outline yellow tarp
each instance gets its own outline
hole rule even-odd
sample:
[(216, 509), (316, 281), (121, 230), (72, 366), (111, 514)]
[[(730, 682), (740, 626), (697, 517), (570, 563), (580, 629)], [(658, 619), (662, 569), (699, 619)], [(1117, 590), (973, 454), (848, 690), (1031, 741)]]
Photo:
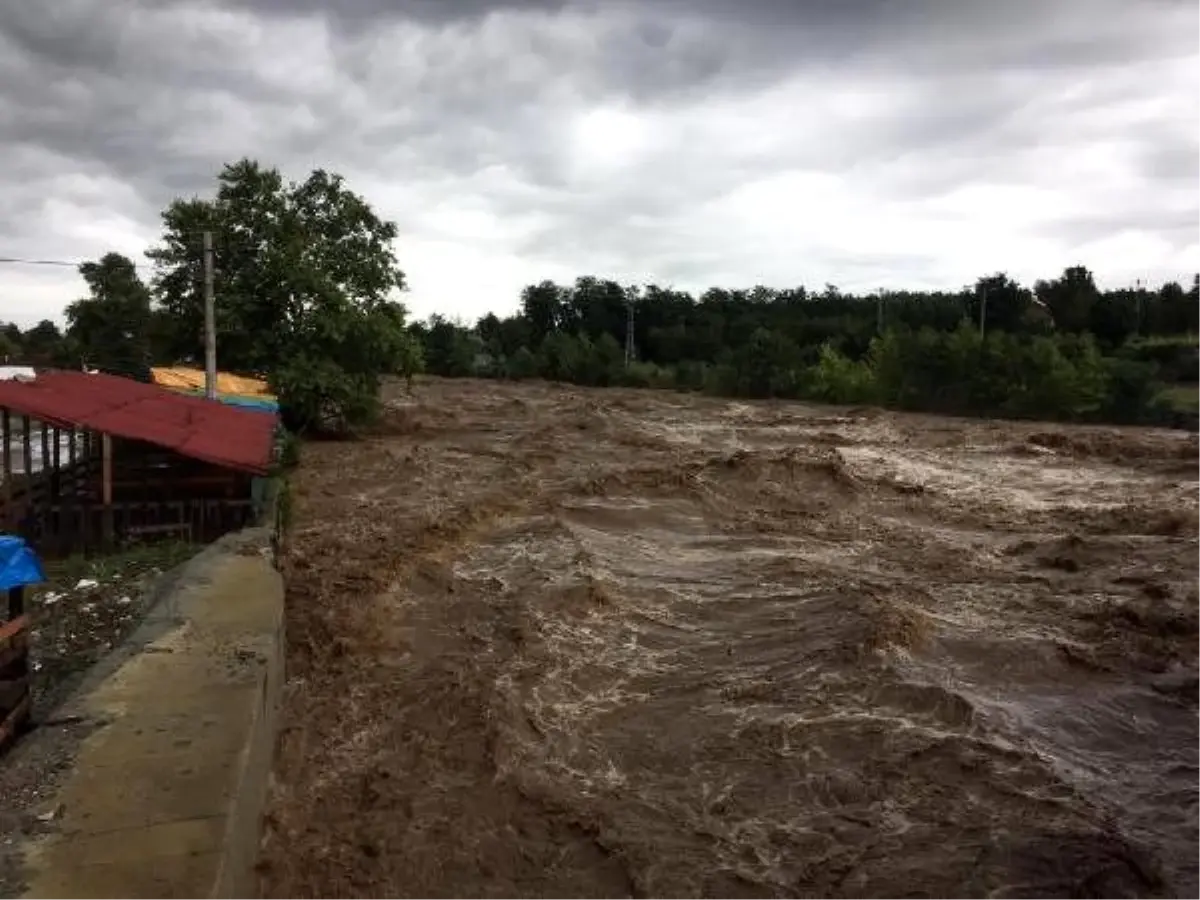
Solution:
[[(153, 367), (151, 371), (153, 381), (160, 386), (170, 389), (188, 391), (203, 391), (205, 387), (205, 374), (202, 370), (184, 367)], [(217, 393), (274, 399), (264, 380), (221, 372), (217, 372)]]

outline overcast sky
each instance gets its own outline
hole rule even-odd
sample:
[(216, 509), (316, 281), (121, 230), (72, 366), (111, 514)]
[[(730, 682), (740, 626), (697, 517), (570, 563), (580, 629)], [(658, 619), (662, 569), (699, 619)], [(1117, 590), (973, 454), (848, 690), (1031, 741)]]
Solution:
[[(299, 178), (318, 165), (339, 172), (400, 228), (398, 254), (410, 280), (409, 309), (467, 317), (514, 308), (523, 284), (588, 274), (695, 289), (723, 286), (956, 287), (1000, 269), (1028, 283), (1082, 262), (1109, 285), (1187, 277), (1200, 266), (1198, 167), (1200, 17), (1196, 0), (703, 0), (516, 2), (473, 0), (213, 0), (209, 3), (114, 0), (9, 0), (0, 8), (0, 256), (80, 260), (114, 249), (143, 262), (163, 206), (178, 194), (207, 194), (222, 163), (249, 155)], [(0, 264), (0, 317), (26, 325), (53, 316), (83, 291), (72, 269)]]

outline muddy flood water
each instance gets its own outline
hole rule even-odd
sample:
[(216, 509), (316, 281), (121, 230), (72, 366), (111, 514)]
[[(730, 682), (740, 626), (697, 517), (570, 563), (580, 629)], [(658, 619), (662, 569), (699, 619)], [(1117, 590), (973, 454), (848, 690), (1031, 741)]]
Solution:
[(430, 380), (411, 397), (392, 389), (382, 433), (355, 444), (309, 444), (294, 482), (294, 523), (283, 560), (288, 586), (289, 687), (261, 870), (267, 896), (1197, 896), (1197, 438), (1183, 433), (976, 421), (628, 391)]

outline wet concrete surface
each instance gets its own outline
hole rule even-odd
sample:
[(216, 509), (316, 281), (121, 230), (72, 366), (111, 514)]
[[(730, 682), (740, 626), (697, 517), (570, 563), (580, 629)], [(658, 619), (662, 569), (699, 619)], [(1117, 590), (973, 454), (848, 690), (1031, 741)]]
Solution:
[(282, 678), (282, 584), (270, 561), (268, 531), (247, 529), (213, 544), (171, 574), (135, 632), (87, 674), (76, 692), (16, 745), (0, 767), (0, 895), (66, 897), (246, 896), (251, 893)]

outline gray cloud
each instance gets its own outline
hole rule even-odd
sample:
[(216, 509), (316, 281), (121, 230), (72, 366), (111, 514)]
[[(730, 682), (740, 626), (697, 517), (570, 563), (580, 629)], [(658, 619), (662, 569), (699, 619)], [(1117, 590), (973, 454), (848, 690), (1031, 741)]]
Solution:
[[(253, 155), (297, 176), (318, 165), (346, 173), (414, 243), (452, 240), (459, 207), (497, 222), (489, 251), (529, 270), (623, 271), (703, 284), (705, 273), (738, 273), (748, 283), (768, 278), (851, 280), (943, 279), (959, 254), (942, 247), (833, 246), (812, 220), (850, 208), (897, 223), (910, 215), (941, 236), (932, 208), (975, 188), (1046, 200), (1024, 230), (1013, 211), (996, 214), (1014, 243), (997, 265), (1019, 258), (1024, 236), (1068, 249), (1120, 234), (1152, 235), (1178, 257), (1195, 244), (1198, 92), (1194, 80), (1198, 10), (1184, 0), (1009, 0), (811, 0), (799, 4), (770, 0), (554, 0), (519, 2), (240, 0), (152, 3), (129, 0), (62, 0), (0, 5), (0, 173), (0, 251), (71, 257), (106, 250), (82, 223), (66, 234), (47, 201), (102, 219), (119, 217), (125, 240), (154, 234), (156, 212), (174, 196), (207, 191), (223, 161)], [(775, 209), (776, 234), (767, 242), (732, 213), (749, 184), (790, 176), (815, 186), (798, 198), (794, 219)], [(418, 288), (476, 309), (512, 298), (461, 298), (432, 271)], [(99, 198), (63, 184), (65, 175), (107, 186)], [(590, 109), (610, 115), (589, 131), (580, 117)], [(619, 128), (638, 130), (618, 162)]]

